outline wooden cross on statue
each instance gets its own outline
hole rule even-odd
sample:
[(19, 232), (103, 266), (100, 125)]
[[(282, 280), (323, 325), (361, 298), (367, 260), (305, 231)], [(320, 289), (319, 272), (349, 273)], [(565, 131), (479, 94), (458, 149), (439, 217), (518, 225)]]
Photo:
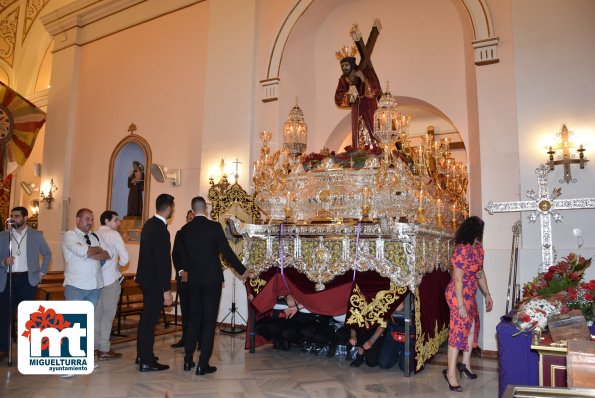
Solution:
[(367, 43), (364, 44), (358, 24), (353, 24), (350, 33), (352, 38), (358, 49), (360, 56), (360, 62), (358, 68), (362, 71), (368, 67), (372, 67), (371, 59), (371, 55), (374, 49), (375, 43), (382, 28), (380, 21), (377, 17), (374, 21), (372, 29), (368, 39)]
[(556, 188), (550, 195), (547, 177), (550, 168), (542, 164), (535, 170), (538, 177), (539, 192), (537, 193), (532, 189), (527, 191), (527, 196), (532, 200), (509, 202), (489, 202), (486, 209), (491, 216), (495, 213), (529, 211), (533, 212), (528, 216), (529, 222), (535, 222), (539, 215), (541, 224), (542, 266), (542, 271), (545, 272), (553, 265), (554, 257), (552, 241), (551, 224), (551, 218), (553, 217), (555, 222), (560, 222), (564, 219), (558, 212), (558, 210), (591, 209), (595, 209), (595, 198), (557, 199), (561, 194), (561, 188)]

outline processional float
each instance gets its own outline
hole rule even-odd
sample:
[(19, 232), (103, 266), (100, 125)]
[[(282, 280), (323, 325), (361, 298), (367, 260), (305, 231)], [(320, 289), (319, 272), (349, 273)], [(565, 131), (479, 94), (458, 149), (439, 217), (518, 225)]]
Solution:
[[(357, 148), (347, 147), (344, 153), (336, 154), (327, 150), (305, 156), (307, 128), (302, 111), (296, 103), (284, 125), (283, 148), (272, 153), (269, 144), (273, 133), (264, 131), (260, 133), (262, 144), (259, 158), (254, 164), (255, 203), (261, 212), (261, 223), (245, 223), (232, 216), (228, 221), (234, 235), (243, 237), (243, 261), (254, 275), (246, 285), (256, 312), (270, 309), (278, 288), (300, 291), (298, 301), (314, 312), (336, 315), (335, 300), (344, 300), (343, 311), (347, 308), (346, 324), (361, 328), (385, 326), (387, 320), (401, 302), (406, 304), (406, 352), (409, 352), (409, 337), (411, 298), (415, 299), (415, 354), (419, 370), (448, 337), (448, 312), (443, 293), (449, 278), (445, 271), (449, 266), (454, 230), (468, 214), (466, 167), (451, 156), (448, 139), (435, 140), (432, 132), (422, 137), (420, 145), (413, 146), (409, 134), (409, 116), (400, 114), (395, 99), (387, 88), (374, 115), (373, 135), (378, 145)], [(422, 317), (420, 308), (435, 306), (427, 320)], [(361, 39), (361, 35), (354, 35), (354, 40)]]

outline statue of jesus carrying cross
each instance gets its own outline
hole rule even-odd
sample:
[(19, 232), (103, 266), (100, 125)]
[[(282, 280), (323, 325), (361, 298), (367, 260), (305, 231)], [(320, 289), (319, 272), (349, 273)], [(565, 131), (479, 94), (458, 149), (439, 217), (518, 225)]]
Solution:
[(364, 44), (357, 24), (353, 25), (350, 32), (361, 58), (359, 65), (356, 64), (355, 54), (357, 50), (355, 46), (350, 49), (345, 46), (335, 54), (340, 61), (343, 74), (339, 79), (338, 85), (335, 94), (335, 102), (338, 107), (351, 108), (352, 126), (352, 145), (354, 149), (362, 148), (366, 145), (376, 143), (377, 139), (373, 135), (373, 128), (374, 114), (377, 108), (377, 102), (382, 95), (382, 90), (377, 76), (371, 62), (371, 55), (377, 38), (381, 29), (380, 20), (375, 19), (368, 41)]

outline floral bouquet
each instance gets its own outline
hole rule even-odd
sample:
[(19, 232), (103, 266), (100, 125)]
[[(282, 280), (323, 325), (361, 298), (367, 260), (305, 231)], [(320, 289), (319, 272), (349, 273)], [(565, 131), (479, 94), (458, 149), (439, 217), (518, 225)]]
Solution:
[(521, 331), (528, 331), (534, 328), (544, 329), (547, 324), (547, 317), (562, 312), (568, 312), (572, 309), (578, 308), (582, 310), (587, 320), (593, 320), (593, 312), (594, 308), (593, 299), (595, 295), (595, 282), (581, 283), (585, 271), (591, 264), (591, 258), (586, 259), (571, 252), (567, 257), (548, 269), (547, 273), (542, 273), (523, 286), (523, 297), (518, 311), (512, 321)]
[(529, 332), (534, 329), (545, 330), (547, 323), (547, 318), (551, 315), (556, 314), (560, 312), (561, 304), (552, 300), (536, 298), (528, 301), (522, 304), (517, 312), (514, 316), (512, 322), (521, 332)]
[(344, 148), (344, 152), (337, 154), (333, 151), (329, 151), (327, 148), (323, 148), (319, 153), (313, 152), (302, 156), (301, 161), (305, 171), (314, 169), (326, 158), (331, 157), (336, 164), (344, 168), (352, 168), (359, 169), (363, 167), (367, 159), (373, 157), (379, 158), (383, 152), (377, 145), (373, 146), (367, 145), (361, 149), (356, 149), (349, 145)]
[(586, 283), (580, 283), (577, 288), (568, 288), (563, 299), (564, 306), (562, 306), (561, 313), (567, 313), (574, 309), (579, 309), (585, 317), (586, 321), (593, 322), (595, 319), (595, 303), (594, 299), (595, 295), (595, 280), (591, 280)]

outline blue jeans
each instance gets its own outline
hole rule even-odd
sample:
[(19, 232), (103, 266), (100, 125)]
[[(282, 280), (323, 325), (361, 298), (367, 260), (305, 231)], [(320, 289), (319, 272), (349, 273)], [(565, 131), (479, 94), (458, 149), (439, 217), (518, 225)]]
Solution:
[(88, 290), (84, 289), (80, 289), (70, 285), (64, 285), (64, 291), (65, 299), (68, 301), (81, 300), (91, 302), (95, 307), (100, 297), (100, 289), (94, 289)]

